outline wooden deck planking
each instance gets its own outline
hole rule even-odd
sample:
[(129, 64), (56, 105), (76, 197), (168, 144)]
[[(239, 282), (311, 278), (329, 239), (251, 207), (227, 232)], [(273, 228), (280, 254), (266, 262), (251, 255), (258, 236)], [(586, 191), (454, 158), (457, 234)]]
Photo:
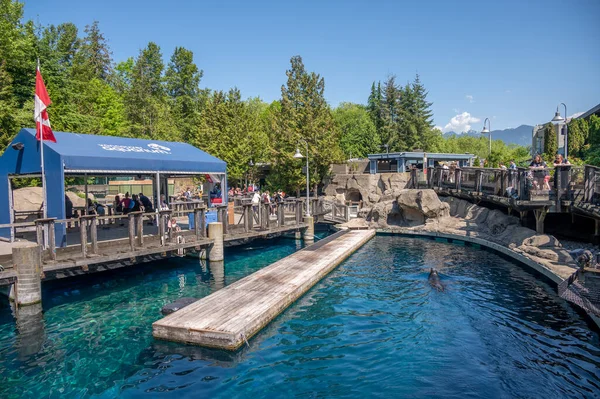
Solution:
[(238, 349), (247, 339), (254, 335), (331, 271), (346, 258), (376, 234), (373, 230), (356, 230), (334, 237), (329, 241), (310, 246), (264, 268), (152, 324), (154, 338), (232, 350)]

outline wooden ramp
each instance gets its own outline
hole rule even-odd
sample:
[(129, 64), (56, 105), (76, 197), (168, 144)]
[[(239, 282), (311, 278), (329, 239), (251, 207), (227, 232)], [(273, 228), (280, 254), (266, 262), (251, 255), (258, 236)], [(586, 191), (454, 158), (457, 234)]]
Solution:
[(257, 333), (278, 315), (330, 272), (340, 263), (375, 235), (375, 230), (356, 230), (339, 232), (264, 268), (164, 318), (153, 323), (153, 337), (161, 339), (235, 351), (248, 339)]

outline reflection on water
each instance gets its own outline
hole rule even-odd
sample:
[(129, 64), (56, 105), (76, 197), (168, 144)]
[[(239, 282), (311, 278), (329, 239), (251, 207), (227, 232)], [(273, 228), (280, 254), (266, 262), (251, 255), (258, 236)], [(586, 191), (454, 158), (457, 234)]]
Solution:
[(25, 360), (29, 356), (39, 352), (45, 340), (45, 328), (41, 303), (15, 308), (16, 327), (19, 333), (17, 343), (18, 352), (20, 360)]
[(211, 287), (213, 291), (218, 290), (222, 288), (226, 285), (225, 278), (225, 261), (210, 261), (210, 273), (212, 277), (211, 280)]

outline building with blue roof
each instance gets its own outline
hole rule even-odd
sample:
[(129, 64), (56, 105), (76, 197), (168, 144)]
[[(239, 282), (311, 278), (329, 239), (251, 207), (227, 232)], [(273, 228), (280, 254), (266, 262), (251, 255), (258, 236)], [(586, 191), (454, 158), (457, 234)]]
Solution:
[[(154, 180), (154, 191), (158, 200), (166, 191), (160, 187), (167, 187), (166, 179), (180, 176), (203, 175), (220, 176), (221, 188), (224, 204), (227, 200), (227, 189), (226, 162), (186, 143), (61, 132), (54, 132), (57, 143), (44, 141), (44, 163), (46, 176), (48, 217), (65, 219), (65, 176), (148, 176)], [(0, 224), (14, 223), (12, 191), (11, 179), (25, 177), (41, 177), (40, 143), (35, 137), (36, 129), (22, 129), (11, 142), (0, 158)], [(66, 228), (64, 224), (56, 224), (56, 237), (57, 245), (66, 246)], [(14, 239), (13, 229), (3, 228), (0, 232), (1, 237)]]

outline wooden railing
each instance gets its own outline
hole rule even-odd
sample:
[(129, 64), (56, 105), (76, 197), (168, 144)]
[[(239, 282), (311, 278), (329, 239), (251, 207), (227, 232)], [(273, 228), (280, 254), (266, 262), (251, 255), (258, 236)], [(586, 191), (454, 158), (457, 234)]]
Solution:
[[(600, 168), (587, 165), (583, 167), (568, 165), (563, 165), (550, 168), (532, 168), (502, 169), (465, 167), (452, 170), (439, 167), (428, 167), (428, 187), (440, 190), (455, 190), (459, 192), (490, 196), (508, 197), (516, 200), (537, 201), (561, 200), (556, 202), (559, 209), (562, 201), (573, 201), (600, 205)], [(409, 187), (414, 188), (412, 172)]]

